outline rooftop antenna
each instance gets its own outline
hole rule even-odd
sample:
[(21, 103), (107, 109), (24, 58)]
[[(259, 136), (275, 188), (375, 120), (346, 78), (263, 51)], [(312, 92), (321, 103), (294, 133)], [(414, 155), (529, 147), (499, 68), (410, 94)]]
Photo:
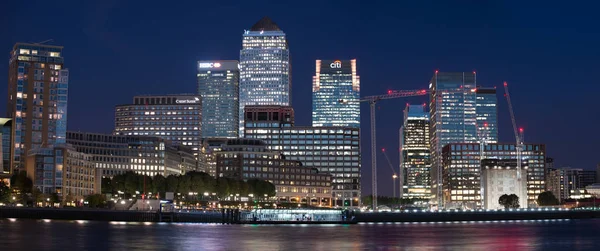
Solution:
[(54, 39), (49, 39), (47, 40), (35, 43), (33, 44), (44, 44), (48, 42), (52, 42), (53, 40)]

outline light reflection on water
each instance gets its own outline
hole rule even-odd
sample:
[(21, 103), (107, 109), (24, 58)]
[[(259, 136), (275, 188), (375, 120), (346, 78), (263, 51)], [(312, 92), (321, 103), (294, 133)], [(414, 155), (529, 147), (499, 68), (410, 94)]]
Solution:
[(419, 249), (484, 250), (600, 250), (600, 220), (546, 220), (479, 222), (467, 221), (455, 222), (407, 223), (368, 223), (353, 225), (232, 225), (185, 223), (145, 223), (42, 220), (0, 219), (0, 250), (121, 250), (125, 249), (164, 250), (326, 250)]

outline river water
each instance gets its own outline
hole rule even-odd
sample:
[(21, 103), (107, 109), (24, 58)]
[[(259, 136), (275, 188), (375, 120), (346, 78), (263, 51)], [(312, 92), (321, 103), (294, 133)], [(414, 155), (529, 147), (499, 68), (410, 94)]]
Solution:
[(13, 219), (0, 219), (0, 250), (175, 250), (482, 250), (486, 251), (503, 250), (600, 250), (600, 220), (564, 220), (532, 221), (433, 223), (387, 223), (344, 225), (242, 225), (147, 223), (37, 220)]

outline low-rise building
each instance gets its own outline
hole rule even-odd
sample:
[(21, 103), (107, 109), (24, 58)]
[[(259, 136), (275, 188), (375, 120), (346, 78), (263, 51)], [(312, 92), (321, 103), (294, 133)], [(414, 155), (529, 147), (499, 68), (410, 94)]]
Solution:
[(1, 138), (0, 145), (0, 162), (0, 181), (4, 180), (7, 184), (9, 178), (13, 172), (13, 158), (14, 154), (13, 139), (13, 123), (12, 119), (8, 118), (0, 118), (0, 134)]
[(71, 201), (83, 199), (85, 196), (101, 192), (100, 188), (101, 184), (99, 172), (95, 167), (91, 155), (79, 152), (72, 146), (68, 144), (58, 144), (58, 145), (30, 150), (28, 156), (29, 159), (27, 169), (28, 176), (32, 179), (34, 187), (38, 189), (45, 194), (57, 193), (63, 200)]
[(578, 193), (579, 191), (596, 182), (596, 173), (595, 171), (572, 168), (568, 167), (562, 168), (553, 168), (548, 171), (548, 175), (547, 179), (548, 185), (548, 190), (553, 192), (559, 201), (563, 201), (572, 197), (572, 193), (573, 191)]
[(129, 171), (133, 171), (140, 174), (152, 176), (159, 175), (167, 176), (173, 174), (183, 174), (189, 171), (198, 171), (198, 162), (191, 148), (177, 144), (159, 137), (139, 136), (117, 135), (94, 133), (76, 132), (67, 132), (67, 143), (71, 144), (79, 151), (91, 155), (97, 169), (100, 169), (103, 177), (111, 177)]
[(596, 197), (596, 198), (600, 198), (600, 183), (594, 183), (596, 184), (592, 184), (585, 187), (585, 189), (587, 192), (588, 193)]
[(507, 194), (508, 195), (514, 194), (518, 196), (520, 208), (528, 208), (527, 195), (527, 165), (522, 165), (522, 169), (520, 171), (520, 180), (518, 172), (516, 160), (483, 159), (482, 161), (481, 186), (482, 190), (483, 208), (488, 209), (501, 209), (505, 207), (499, 204), (499, 198), (503, 195)]
[(316, 168), (306, 167), (299, 161), (287, 160), (285, 156), (278, 152), (268, 150), (264, 141), (249, 139), (232, 139), (222, 146), (221, 151), (216, 152), (217, 166), (217, 176), (246, 180), (251, 179), (259, 179), (268, 181), (274, 184), (276, 188), (276, 195), (279, 202), (305, 203), (318, 206), (331, 206), (331, 175), (319, 172)]
[(201, 152), (199, 156), (199, 169), (207, 173), (213, 177), (217, 177), (216, 162), (216, 152), (220, 151), (222, 146), (226, 144), (229, 139), (227, 138), (207, 138), (209, 139), (204, 139), (201, 148)]

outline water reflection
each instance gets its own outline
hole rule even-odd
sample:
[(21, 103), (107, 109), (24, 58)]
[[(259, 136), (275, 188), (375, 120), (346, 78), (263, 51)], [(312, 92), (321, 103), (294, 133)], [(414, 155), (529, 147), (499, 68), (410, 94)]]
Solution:
[(64, 250), (117, 250), (132, 249), (155, 250), (295, 250), (335, 250), (410, 249), (495, 250), (561, 250), (565, 249), (588, 250), (600, 250), (600, 243), (597, 239), (600, 220), (509, 221), (487, 222), (388, 223), (372, 223), (353, 225), (229, 225), (207, 224), (182, 224), (109, 222), (40, 220), (4, 219), (0, 221), (0, 232), (3, 236), (0, 240), (1, 250), (45, 250), (49, 249)]

